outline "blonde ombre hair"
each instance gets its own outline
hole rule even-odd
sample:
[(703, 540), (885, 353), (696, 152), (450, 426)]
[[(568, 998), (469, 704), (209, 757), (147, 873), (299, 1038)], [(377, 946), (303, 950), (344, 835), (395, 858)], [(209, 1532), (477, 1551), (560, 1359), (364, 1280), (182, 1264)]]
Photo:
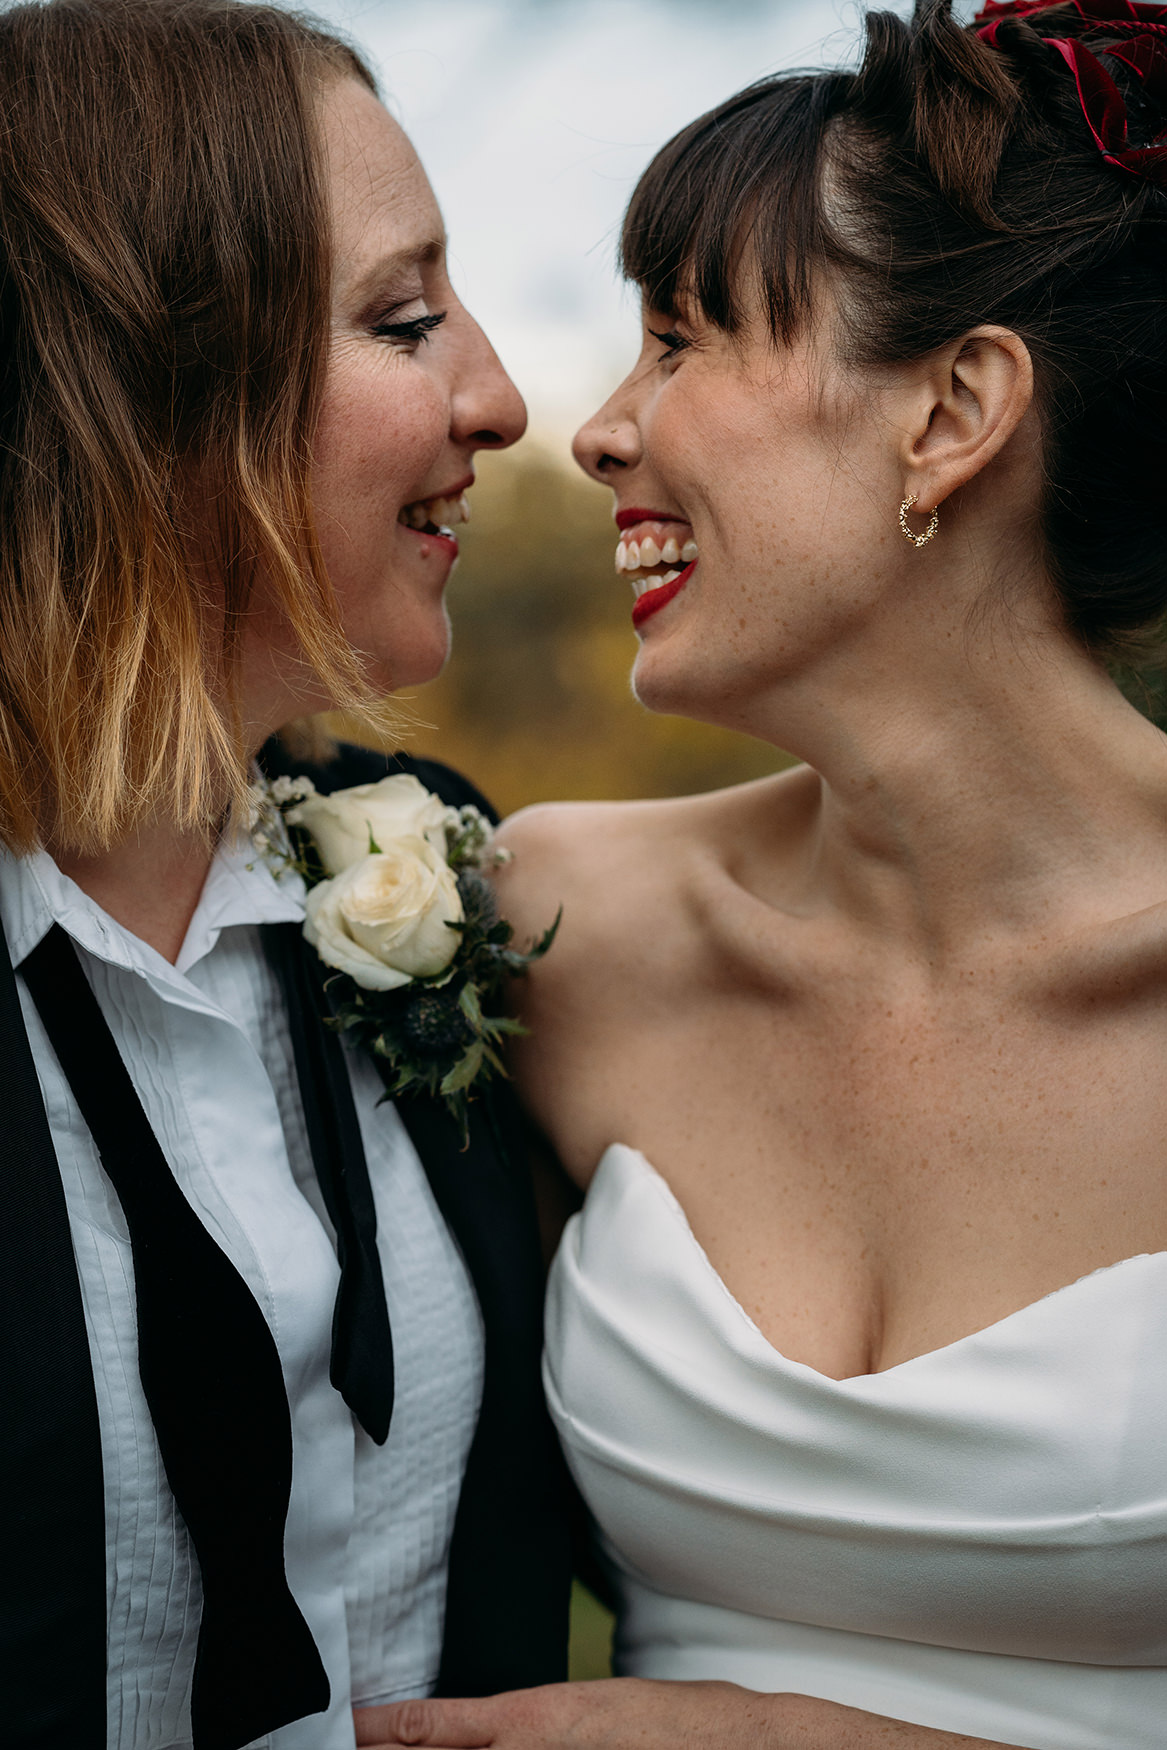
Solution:
[(374, 80), (349, 46), (301, 16), (244, 0), (49, 0), (0, 10), (0, 840), (19, 853), (46, 842), (91, 855), (153, 819), (206, 828), (240, 797), (248, 778), (234, 685), (242, 620), (261, 572), (296, 635), (302, 655), (340, 704), (370, 706), (357, 661), (344, 638), (313, 530), (309, 459), (325, 364), (330, 302), (330, 240), (316, 104), (329, 76)]

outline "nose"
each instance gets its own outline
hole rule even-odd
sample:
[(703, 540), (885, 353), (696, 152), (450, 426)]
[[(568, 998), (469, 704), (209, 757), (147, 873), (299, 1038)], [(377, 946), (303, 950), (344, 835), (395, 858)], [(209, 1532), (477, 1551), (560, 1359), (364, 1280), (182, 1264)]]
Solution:
[(642, 456), (639, 429), (624, 396), (629, 384), (627, 379), (575, 435), (572, 447), (575, 461), (591, 478), (602, 484), (612, 486), (621, 471), (636, 464)]
[(506, 449), (523, 437), (527, 425), (527, 410), (522, 397), (478, 324), (462, 309), (460, 315), (455, 377), (451, 399), (451, 436), (456, 443), (468, 449)]

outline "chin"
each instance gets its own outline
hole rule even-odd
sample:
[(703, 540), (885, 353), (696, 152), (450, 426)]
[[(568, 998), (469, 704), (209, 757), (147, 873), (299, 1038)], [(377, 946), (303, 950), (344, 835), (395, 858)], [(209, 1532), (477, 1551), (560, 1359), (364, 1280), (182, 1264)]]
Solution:
[(692, 717), (704, 717), (709, 698), (711, 676), (695, 672), (694, 665), (669, 659), (664, 651), (645, 647), (640, 650), (632, 670), (631, 685), (633, 695), (642, 706), (656, 714)]
[(402, 636), (402, 628), (389, 629), (384, 636), (369, 643), (364, 664), (366, 677), (372, 685), (386, 693), (423, 685), (437, 678), (445, 667), (451, 651), (451, 628), (448, 616), (443, 606), (440, 616), (434, 623), (423, 628), (411, 628), (409, 636)]
[(656, 715), (676, 716), (749, 734), (755, 733), (749, 726), (751, 700), (756, 699), (758, 678), (751, 665), (730, 658), (714, 666), (707, 658), (684, 661), (679, 651), (671, 658), (661, 643), (660, 649), (642, 648), (632, 669), (631, 684), (633, 695), (644, 708)]

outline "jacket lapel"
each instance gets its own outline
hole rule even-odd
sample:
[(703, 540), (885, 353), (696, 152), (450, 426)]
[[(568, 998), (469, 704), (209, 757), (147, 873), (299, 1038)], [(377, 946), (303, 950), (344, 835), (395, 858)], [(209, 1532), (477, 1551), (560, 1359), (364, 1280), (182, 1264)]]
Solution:
[(95, 1749), (106, 1742), (106, 1635), (105, 1524), (101, 1441), (89, 1346), (63, 1188), (24, 1023), (7, 945), (0, 930), (0, 1103), (5, 1125), (4, 1213), (0, 1228), (0, 1499), (3, 1503), (2, 1558), (0, 1562), (0, 1689), (4, 1741), (43, 1750)]
[(419, 1154), (437, 1203), (462, 1251), (475, 1286), (485, 1330), (485, 1362), (482, 1406), (462, 1488), (452, 1541), (439, 1695), (476, 1695), (558, 1681), (565, 1677), (571, 1568), (566, 1472), (544, 1402), (540, 1377), (544, 1283), (531, 1185), (523, 1166), (520, 1124), (509, 1091), (495, 1087), (471, 1104), (470, 1141), (464, 1149), (458, 1129), (441, 1101), (425, 1098), (398, 1100), (398, 1110)]

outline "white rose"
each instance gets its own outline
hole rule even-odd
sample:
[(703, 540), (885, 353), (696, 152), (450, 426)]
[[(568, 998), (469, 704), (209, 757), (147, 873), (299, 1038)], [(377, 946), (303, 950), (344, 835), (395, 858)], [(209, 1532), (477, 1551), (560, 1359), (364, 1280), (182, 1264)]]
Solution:
[(381, 851), (387, 851), (394, 841), (407, 837), (423, 838), (444, 862), (446, 851), (445, 824), (447, 811), (442, 802), (411, 775), (402, 774), (324, 795), (313, 795), (286, 813), (286, 820), (310, 832), (327, 873), (333, 877), (370, 855), (370, 836)]
[(462, 922), (463, 909), (454, 873), (424, 837), (401, 837), (377, 854), (368, 854), (331, 879), (313, 886), (306, 900), (305, 936), (327, 964), (349, 975), (364, 988), (386, 991), (401, 987), (417, 976), (431, 976), (444, 970), (457, 951), (461, 935), (448, 925)]

